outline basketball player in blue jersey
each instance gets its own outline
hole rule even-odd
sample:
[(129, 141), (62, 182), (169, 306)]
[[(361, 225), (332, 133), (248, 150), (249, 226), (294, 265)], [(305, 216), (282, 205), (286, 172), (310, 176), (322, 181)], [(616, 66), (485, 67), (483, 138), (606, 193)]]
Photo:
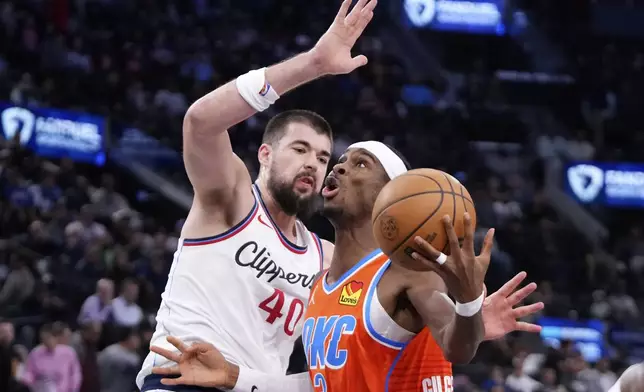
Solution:
[[(332, 256), (333, 246), (308, 231), (295, 215), (308, 211), (321, 189), (332, 149), (332, 135), (330, 125), (317, 114), (306, 111), (290, 111), (279, 114), (268, 123), (258, 154), (261, 169), (254, 185), (244, 164), (233, 151), (228, 131), (234, 125), (267, 108), (283, 94), (303, 84), (327, 75), (346, 74), (367, 63), (366, 56), (352, 57), (351, 49), (372, 18), (376, 0), (359, 0), (350, 11), (351, 0), (344, 0), (331, 26), (311, 50), (271, 67), (251, 71), (209, 93), (192, 104), (185, 115), (183, 127), (183, 149), (186, 171), (194, 189), (193, 204), (184, 225), (157, 316), (157, 328), (150, 344), (173, 349), (166, 339), (170, 334), (188, 342), (203, 341), (217, 344), (225, 358), (235, 364), (271, 374), (285, 374), (293, 344), (301, 332), (301, 321), (314, 277), (321, 270), (324, 256)], [(152, 367), (173, 365), (163, 357), (150, 353), (146, 358), (136, 382), (142, 391), (176, 391), (177, 387), (162, 386), (157, 376), (151, 374)]]

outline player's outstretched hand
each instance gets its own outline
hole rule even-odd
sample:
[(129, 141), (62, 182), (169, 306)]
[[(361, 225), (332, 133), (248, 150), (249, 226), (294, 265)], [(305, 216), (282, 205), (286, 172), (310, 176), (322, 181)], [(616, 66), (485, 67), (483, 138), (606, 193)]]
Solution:
[(507, 334), (515, 331), (519, 331), (537, 333), (541, 332), (541, 327), (535, 324), (519, 321), (522, 318), (540, 311), (544, 308), (544, 302), (539, 302), (524, 306), (515, 307), (536, 290), (538, 285), (531, 283), (518, 290), (516, 290), (528, 275), (524, 272), (520, 272), (509, 281), (502, 286), (499, 290), (486, 297), (483, 305), (482, 316), (485, 329), (485, 340), (494, 340), (502, 337)]
[(161, 383), (165, 385), (191, 385), (216, 388), (225, 388), (229, 385), (230, 365), (219, 351), (213, 345), (206, 343), (196, 343), (189, 346), (179, 339), (174, 337), (168, 337), (167, 339), (179, 352), (172, 351), (156, 346), (151, 346), (151, 351), (162, 356), (178, 364), (171, 367), (154, 367), (151, 373), (170, 377), (162, 378)]
[(484, 278), (489, 265), (493, 243), (494, 229), (490, 229), (486, 235), (480, 255), (475, 255), (474, 244), (474, 229), (470, 215), (466, 212), (463, 217), (465, 234), (462, 247), (458, 244), (460, 243), (449, 216), (445, 216), (442, 220), (449, 242), (450, 255), (448, 256), (437, 250), (429, 243), (419, 236), (414, 237), (420, 251), (412, 253), (413, 258), (421, 262), (430, 270), (434, 271), (440, 275), (444, 281), (450, 294), (460, 303), (467, 303), (475, 300), (480, 297), (484, 289)]
[(350, 73), (357, 68), (367, 64), (367, 58), (363, 55), (352, 57), (351, 51), (354, 45), (372, 19), (377, 0), (359, 0), (349, 13), (349, 8), (353, 0), (344, 0), (333, 22), (327, 31), (319, 40), (311, 51), (314, 61), (321, 75), (333, 75)]

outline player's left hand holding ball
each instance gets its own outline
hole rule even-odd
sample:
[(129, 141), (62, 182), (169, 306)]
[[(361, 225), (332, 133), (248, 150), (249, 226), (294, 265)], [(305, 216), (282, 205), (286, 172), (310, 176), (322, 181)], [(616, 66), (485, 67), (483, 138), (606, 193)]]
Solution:
[(154, 367), (151, 373), (170, 377), (161, 379), (161, 383), (165, 385), (194, 385), (213, 388), (232, 388), (235, 384), (231, 379), (232, 373), (231, 368), (231, 364), (226, 361), (220, 351), (211, 344), (205, 343), (196, 343), (189, 346), (179, 339), (171, 336), (167, 338), (168, 342), (177, 348), (178, 352), (165, 349), (157, 346), (152, 346), (150, 350), (178, 364), (170, 367)]
[(450, 294), (460, 303), (468, 303), (480, 297), (484, 289), (484, 279), (489, 265), (493, 243), (494, 229), (490, 229), (485, 237), (481, 253), (477, 256), (474, 249), (474, 229), (470, 214), (466, 212), (463, 217), (464, 221), (464, 239), (461, 247), (450, 217), (446, 215), (442, 220), (449, 242), (450, 255), (448, 256), (437, 250), (429, 243), (419, 236), (414, 239), (419, 248), (420, 252), (415, 252), (411, 255), (415, 260), (419, 261), (430, 270), (436, 272), (444, 281)]

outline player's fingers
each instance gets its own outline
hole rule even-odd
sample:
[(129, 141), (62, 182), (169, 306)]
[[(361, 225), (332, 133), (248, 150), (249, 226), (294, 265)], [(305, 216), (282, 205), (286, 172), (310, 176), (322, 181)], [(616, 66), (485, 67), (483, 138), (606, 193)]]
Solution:
[(191, 385), (187, 378), (181, 377), (177, 377), (179, 378), (165, 378), (161, 379), (161, 383), (164, 385), (172, 386), (181, 385)]
[(177, 338), (173, 336), (167, 336), (167, 341), (173, 345), (175, 347), (182, 353), (186, 351), (190, 346), (186, 345), (184, 342)]
[(179, 366), (172, 366), (170, 367), (153, 367), (152, 369), (152, 374), (167, 376), (180, 375), (181, 373)]
[(377, 5), (378, 1), (376, 0), (371, 0), (364, 8), (362, 12), (373, 12), (375, 9)]
[(186, 353), (189, 354), (194, 355), (205, 354), (215, 351), (213, 352), (218, 352), (217, 348), (212, 345), (208, 343), (197, 343), (192, 345), (187, 349)]
[(519, 307), (515, 309), (513, 309), (513, 315), (515, 319), (519, 319), (538, 312), (544, 308), (544, 304), (543, 302), (540, 302), (533, 304)]
[(347, 13), (352, 2), (352, 0), (344, 0), (341, 5), (339, 10), (334, 21), (342, 23), (347, 15)]
[[(503, 285), (497, 292), (501, 295), (506, 298), (510, 296), (527, 276), (527, 273), (524, 271), (522, 271), (516, 275), (510, 280)], [(510, 304), (513, 305), (515, 304)]]
[(493, 229), (495, 228), (489, 229), (485, 236), (480, 256), (486, 258), (484, 259), (488, 261), (488, 263), (491, 256), (492, 251), (494, 242), (494, 237), (495, 229)]
[(368, 62), (368, 58), (362, 54), (351, 59), (351, 64), (352, 70), (363, 66), (367, 64)]
[(345, 20), (345, 25), (348, 26), (355, 26), (358, 22), (360, 18), (361, 14), (361, 11), (364, 9), (365, 5), (368, 1), (369, 0), (359, 0), (347, 16)]
[(453, 226), (451, 217), (448, 215), (446, 215), (442, 218), (442, 222), (448, 238), (449, 246), (450, 251), (453, 256), (458, 253), (460, 249), (460, 245), (458, 240), (458, 236), (457, 236)]
[(541, 326), (535, 324), (524, 322), (518, 322), (516, 328), (517, 332), (518, 331), (533, 333), (537, 333), (541, 332), (542, 328)]
[(352, 39), (357, 40), (361, 34), (362, 34), (366, 27), (372, 19), (374, 14), (373, 15), (373, 11), (367, 11), (363, 10), (361, 13), (359, 18), (355, 25), (355, 31), (353, 32)]
[(464, 223), (464, 233), (463, 250), (467, 252), (468, 254), (473, 255), (475, 254), (474, 247), (474, 230), (472, 221), (470, 213), (466, 211), (463, 217)]
[(440, 264), (436, 261), (428, 259), (427, 257), (417, 252), (414, 252), (410, 255), (413, 259), (423, 264), (429, 270), (437, 273), (441, 278), (445, 279), (444, 272), (441, 268), (442, 264)]
[[(441, 255), (443, 253), (437, 250), (428, 242), (421, 237), (417, 236), (413, 239), (418, 247), (418, 252), (414, 252), (415, 253), (419, 253), (423, 258), (433, 262), (435, 262)], [(412, 256), (413, 257), (413, 252)]]
[(175, 362), (179, 362), (181, 358), (181, 353), (179, 352), (172, 351), (162, 348), (158, 346), (150, 346), (150, 351), (162, 356), (171, 361)]
[(536, 283), (530, 283), (519, 290), (515, 292), (508, 297), (508, 301), (512, 307), (514, 306), (522, 301), (535, 291), (537, 287)]

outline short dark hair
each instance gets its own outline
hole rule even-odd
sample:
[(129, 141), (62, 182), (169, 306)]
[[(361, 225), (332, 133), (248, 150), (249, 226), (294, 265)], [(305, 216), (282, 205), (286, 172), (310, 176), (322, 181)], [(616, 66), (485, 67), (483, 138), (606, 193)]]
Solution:
[(62, 336), (64, 334), (65, 330), (69, 328), (69, 326), (65, 323), (61, 321), (57, 321), (53, 323), (52, 323), (50, 327), (51, 327), (51, 332), (53, 336), (58, 337)]
[(297, 109), (282, 112), (270, 119), (266, 126), (263, 134), (262, 143), (272, 145), (277, 142), (283, 137), (288, 125), (295, 122), (305, 124), (311, 127), (319, 134), (328, 136), (332, 141), (333, 137), (332, 129), (329, 123), (320, 115), (314, 112), (306, 110)]
[(382, 144), (384, 144), (402, 160), (407, 170), (411, 170), (412, 168), (411, 164), (409, 162), (403, 154), (401, 153), (396, 149), (390, 145), (385, 143)]

